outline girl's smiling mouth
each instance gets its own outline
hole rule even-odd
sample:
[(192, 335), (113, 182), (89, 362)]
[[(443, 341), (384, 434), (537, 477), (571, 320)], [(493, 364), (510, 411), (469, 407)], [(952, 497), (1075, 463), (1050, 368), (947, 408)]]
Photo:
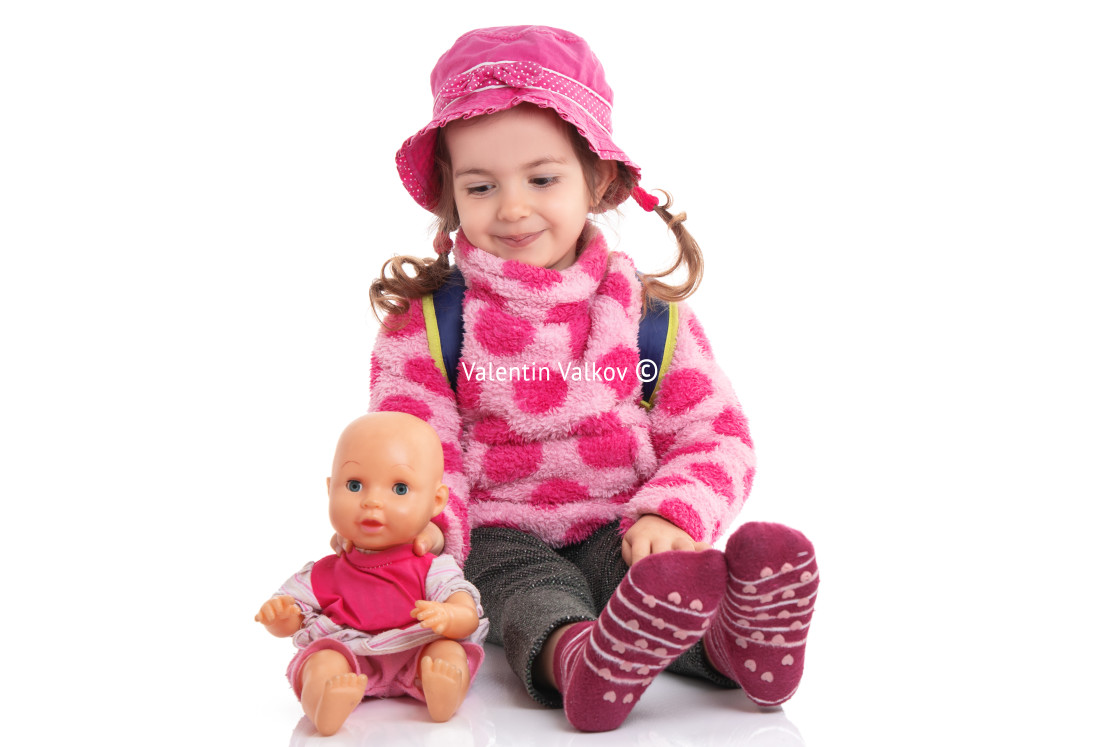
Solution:
[(531, 243), (545, 231), (542, 230), (537, 232), (511, 235), (498, 235), (494, 237), (504, 244), (512, 248), (521, 248)]

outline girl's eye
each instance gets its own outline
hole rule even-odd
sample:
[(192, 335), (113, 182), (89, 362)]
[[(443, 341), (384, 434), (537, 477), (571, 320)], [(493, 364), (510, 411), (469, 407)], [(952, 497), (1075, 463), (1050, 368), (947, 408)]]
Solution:
[(393, 485), (393, 490), (396, 495), (401, 496), (405, 495), (410, 491), (407, 485), (403, 483), (397, 483)]
[(467, 195), (483, 195), (487, 193), (492, 189), (492, 185), (478, 185), (474, 186), (470, 186), (466, 188)]
[(362, 486), (361, 482), (357, 480), (348, 480), (346, 484), (347, 490), (351, 492), (358, 492), (361, 490)]
[(529, 180), (531, 184), (536, 187), (546, 187), (550, 186), (558, 181), (558, 177), (552, 176), (546, 176), (542, 177), (535, 177)]

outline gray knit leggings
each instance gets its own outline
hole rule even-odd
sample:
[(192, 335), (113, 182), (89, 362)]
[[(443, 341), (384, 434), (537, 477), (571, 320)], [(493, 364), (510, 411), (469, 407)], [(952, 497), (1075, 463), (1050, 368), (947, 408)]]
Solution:
[[(584, 542), (558, 549), (552, 548), (534, 536), (512, 529), (497, 527), (476, 528), (471, 535), (471, 551), (464, 566), (465, 576), (480, 590), (484, 612), (490, 623), (488, 641), (503, 646), (512, 669), (522, 680), (529, 694), (544, 706), (557, 707), (563, 705), (560, 695), (546, 685), (534, 681), (532, 675), (533, 664), (550, 634), (559, 627), (573, 622), (595, 620), (604, 608), (628, 569), (621, 556), (621, 540), (618, 521), (598, 530)], [(668, 671), (702, 679), (731, 689), (738, 685), (709, 666), (699, 642), (668, 667)]]

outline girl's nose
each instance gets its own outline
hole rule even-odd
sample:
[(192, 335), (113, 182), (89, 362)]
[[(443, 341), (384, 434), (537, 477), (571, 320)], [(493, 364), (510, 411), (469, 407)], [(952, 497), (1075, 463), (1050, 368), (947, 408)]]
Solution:
[(526, 195), (520, 190), (506, 189), (501, 196), (498, 215), (499, 221), (514, 222), (528, 216), (531, 211), (530, 205)]

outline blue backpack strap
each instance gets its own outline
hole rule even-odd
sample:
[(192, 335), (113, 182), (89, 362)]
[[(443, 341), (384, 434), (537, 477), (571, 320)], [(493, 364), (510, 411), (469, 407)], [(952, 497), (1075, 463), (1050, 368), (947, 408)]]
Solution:
[(466, 287), (462, 272), (453, 265), (451, 273), (434, 293), (423, 297), (422, 301), (430, 351), (437, 366), (446, 377), (453, 392), (456, 388), (459, 358), (464, 334), (462, 305)]
[(639, 324), (638, 340), (640, 361), (639, 366), (639, 375), (648, 376), (654, 373), (644, 361), (650, 361), (656, 365), (656, 375), (648, 380), (644, 380), (642, 386), (642, 406), (648, 409), (652, 407), (664, 373), (671, 362), (675, 346), (678, 324), (678, 309), (676, 303), (670, 303), (650, 297), (647, 302), (647, 306)]

